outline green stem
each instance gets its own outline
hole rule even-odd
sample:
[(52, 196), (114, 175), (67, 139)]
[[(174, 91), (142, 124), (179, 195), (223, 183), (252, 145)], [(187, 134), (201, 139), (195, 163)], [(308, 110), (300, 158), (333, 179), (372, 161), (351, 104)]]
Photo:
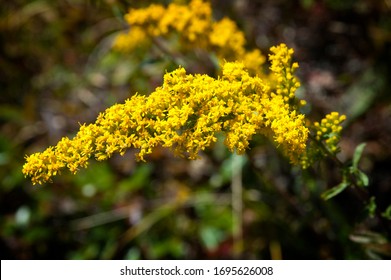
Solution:
[[(347, 164), (343, 162), (324, 145), (324, 143), (318, 140), (312, 135), (310, 133), (309, 137), (332, 161), (340, 168), (341, 168), (344, 175), (343, 176), (347, 175), (353, 191), (359, 198), (365, 207), (370, 201), (370, 195), (367, 189), (366, 189), (357, 185), (357, 178), (351, 173), (347, 171)], [(380, 210), (381, 209), (376, 208), (375, 213), (376, 218), (377, 218), (387, 234), (389, 240), (391, 237), (391, 228), (388, 220), (384, 218)]]

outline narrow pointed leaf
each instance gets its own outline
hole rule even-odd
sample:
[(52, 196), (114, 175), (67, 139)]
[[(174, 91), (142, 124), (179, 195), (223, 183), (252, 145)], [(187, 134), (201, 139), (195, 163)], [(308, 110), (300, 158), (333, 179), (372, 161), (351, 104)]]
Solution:
[(353, 160), (352, 165), (354, 169), (356, 169), (358, 168), (358, 164), (360, 160), (364, 149), (366, 145), (366, 143), (360, 143), (356, 148), (353, 156)]
[(342, 192), (345, 189), (349, 186), (348, 182), (341, 182), (340, 184), (324, 192), (321, 196), (324, 200), (328, 200)]
[(382, 214), (383, 217), (389, 220), (391, 220), (391, 206), (390, 204), (387, 208)]
[(359, 186), (363, 187), (367, 187), (369, 184), (369, 180), (367, 175), (363, 172), (359, 170), (358, 169), (356, 174), (357, 178), (357, 182)]

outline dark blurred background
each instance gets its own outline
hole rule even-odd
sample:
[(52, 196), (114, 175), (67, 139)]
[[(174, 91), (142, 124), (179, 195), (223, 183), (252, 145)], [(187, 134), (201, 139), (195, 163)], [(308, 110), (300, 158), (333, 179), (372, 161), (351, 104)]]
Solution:
[[(329, 201), (319, 198), (322, 192), (340, 182), (341, 178), (337, 168), (330, 162), (322, 163), (304, 172), (290, 165), (267, 140), (256, 136), (248, 153), (240, 157), (229, 153), (220, 141), (197, 161), (175, 158), (165, 149), (156, 149), (145, 164), (134, 162), (134, 150), (105, 162), (91, 161), (89, 168), (72, 175), (65, 171), (50, 184), (34, 187), (21, 173), (25, 155), (44, 150), (65, 136), (75, 135), (80, 123), (92, 123), (100, 111), (129, 97), (136, 92), (147, 94), (159, 85), (167, 67), (167, 59), (159, 53), (145, 50), (126, 55), (110, 51), (113, 38), (126, 27), (123, 18), (129, 7), (145, 7), (153, 1), (81, 0), (37, 1), (3, 1), (0, 6), (0, 255), (2, 259), (223, 259), (232, 258), (257, 259), (345, 259), (391, 258), (391, 247), (384, 229), (376, 218), (369, 217), (360, 199), (350, 190)], [(308, 101), (307, 112), (312, 119), (318, 120), (331, 111), (338, 111), (348, 116), (342, 140), (340, 158), (345, 161), (351, 158), (355, 147), (362, 142), (368, 143), (360, 166), (370, 177), (369, 193), (375, 197), (379, 209), (383, 211), (391, 204), (391, 131), (390, 65), (391, 61), (391, 0), (318, 0), (257, 0), (212, 1), (215, 19), (230, 16), (245, 33), (251, 48), (257, 47), (267, 54), (270, 47), (283, 42), (295, 49), (295, 57), (300, 66), (298, 74), (303, 85), (297, 94)], [(166, 4), (170, 1), (154, 1)]]

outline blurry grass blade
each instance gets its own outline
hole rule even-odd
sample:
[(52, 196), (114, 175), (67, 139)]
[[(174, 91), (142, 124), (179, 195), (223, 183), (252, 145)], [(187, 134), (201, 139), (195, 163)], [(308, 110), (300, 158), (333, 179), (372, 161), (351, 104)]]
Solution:
[(385, 79), (373, 68), (369, 68), (363, 75), (359, 81), (350, 87), (344, 95), (343, 99), (343, 103), (346, 104), (346, 110), (343, 110), (346, 112), (348, 121), (352, 122), (361, 115), (364, 114), (373, 103), (378, 94), (380, 93), (385, 83)]
[(89, 216), (78, 219), (71, 222), (71, 228), (74, 230), (82, 230), (91, 228), (99, 226), (127, 218), (129, 214), (129, 207), (126, 206), (121, 208), (115, 209), (111, 211), (103, 212)]
[(348, 182), (341, 182), (340, 184), (324, 192), (321, 196), (324, 200), (328, 200), (337, 195), (347, 188), (349, 186)]
[(391, 255), (391, 243), (388, 242), (386, 237), (376, 232), (366, 231), (360, 231), (362, 232), (352, 233), (349, 237), (352, 241), (361, 244), (365, 248), (367, 253), (371, 258), (378, 259), (382, 259), (387, 258), (388, 260)]
[(175, 200), (164, 204), (156, 208), (150, 213), (142, 218), (139, 223), (132, 227), (125, 233), (122, 242), (127, 243), (148, 230), (155, 224), (164, 218), (176, 213), (179, 209), (200, 204), (203, 205), (220, 205), (218, 204), (226, 205), (230, 203), (230, 195), (225, 195), (213, 196), (208, 194), (203, 193), (195, 194), (185, 199), (179, 197)]
[(141, 234), (149, 229), (156, 223), (163, 218), (173, 213), (178, 207), (176, 203), (169, 203), (157, 208), (152, 212), (143, 218), (138, 224), (133, 227), (130, 228), (125, 234), (124, 239), (125, 243), (126, 243), (132, 240)]
[(358, 232), (350, 235), (350, 239), (355, 242), (357, 243), (364, 244), (385, 244), (387, 243), (387, 239), (385, 237), (378, 233), (369, 231), (361, 231), (363, 232)]

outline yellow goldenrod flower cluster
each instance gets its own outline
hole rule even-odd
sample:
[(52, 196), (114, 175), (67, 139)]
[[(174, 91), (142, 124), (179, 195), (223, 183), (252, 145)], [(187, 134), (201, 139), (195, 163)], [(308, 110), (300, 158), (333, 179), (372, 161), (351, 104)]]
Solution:
[(328, 153), (332, 155), (336, 155), (339, 151), (339, 144), (341, 137), (342, 127), (341, 123), (346, 119), (346, 115), (341, 115), (337, 112), (331, 112), (324, 117), (320, 122), (314, 122), (312, 128), (313, 140), (307, 146), (307, 151), (301, 156), (300, 163), (304, 169), (309, 167), (316, 161), (320, 159), (328, 156)]
[(341, 115), (337, 112), (332, 112), (326, 115), (320, 123), (315, 121), (314, 126), (316, 133), (315, 137), (317, 141), (323, 142), (325, 146), (331, 153), (335, 154), (339, 152), (338, 144), (340, 140), (342, 128), (341, 123), (346, 119), (346, 115)]
[(299, 66), (297, 62), (292, 63), (291, 58), (294, 52), (294, 49), (288, 49), (284, 44), (284, 47), (279, 46), (275, 46), (270, 49), (273, 54), (269, 54), (269, 59), (271, 62), (270, 70), (274, 73), (274, 77), (276, 81), (276, 93), (282, 96), (286, 102), (291, 102), (289, 101), (295, 100), (295, 93), (300, 84), (299, 80), (294, 76), (294, 72)]
[(124, 154), (127, 149), (134, 148), (139, 150), (137, 156), (141, 160), (152, 152), (154, 147), (159, 146), (167, 147), (173, 150), (175, 154), (193, 159), (197, 158), (199, 151), (207, 148), (217, 141), (216, 134), (225, 134), (225, 144), (229, 150), (242, 153), (249, 147), (249, 142), (256, 133), (269, 136), (292, 162), (299, 163), (301, 154), (305, 152), (309, 130), (305, 125), (305, 116), (299, 113), (286, 98), (286, 88), (290, 98), (291, 91), (297, 84), (294, 78), (288, 76), (294, 69), (291, 64), (292, 51), (282, 44), (272, 49), (274, 55), (270, 56), (273, 73), (278, 76), (279, 86), (275, 93), (275, 86), (257, 76), (251, 76), (242, 62), (227, 62), (223, 64), (221, 76), (216, 79), (203, 74), (189, 75), (182, 66), (170, 73), (165, 73), (163, 84), (148, 96), (135, 95), (121, 104), (116, 104), (99, 115), (95, 123), (81, 126), (79, 131), (72, 140), (64, 136), (55, 147), (50, 147), (43, 152), (28, 156), (22, 172), (35, 183), (42, 184), (65, 168), (74, 173), (81, 167), (86, 167), (89, 159), (93, 157), (98, 160), (104, 160), (116, 153)]
[(214, 52), (219, 59), (230, 61), (242, 61), (247, 69), (252, 72), (257, 73), (261, 73), (261, 67), (265, 61), (265, 58), (258, 49), (247, 51), (245, 50), (246, 40), (244, 35), (233, 21), (227, 18), (217, 21), (213, 21), (210, 3), (199, 0), (193, 0), (187, 5), (181, 5), (176, 3), (172, 3), (165, 7), (161, 5), (154, 4), (144, 9), (132, 9), (125, 16), (126, 22), (131, 26), (127, 33), (120, 34), (116, 39), (113, 46), (116, 50), (124, 52), (130, 52), (136, 48), (144, 45), (150, 43), (152, 39), (157, 37), (170, 38), (175, 34), (181, 43), (178, 45), (185, 49), (187, 48), (194, 49), (199, 48)]

